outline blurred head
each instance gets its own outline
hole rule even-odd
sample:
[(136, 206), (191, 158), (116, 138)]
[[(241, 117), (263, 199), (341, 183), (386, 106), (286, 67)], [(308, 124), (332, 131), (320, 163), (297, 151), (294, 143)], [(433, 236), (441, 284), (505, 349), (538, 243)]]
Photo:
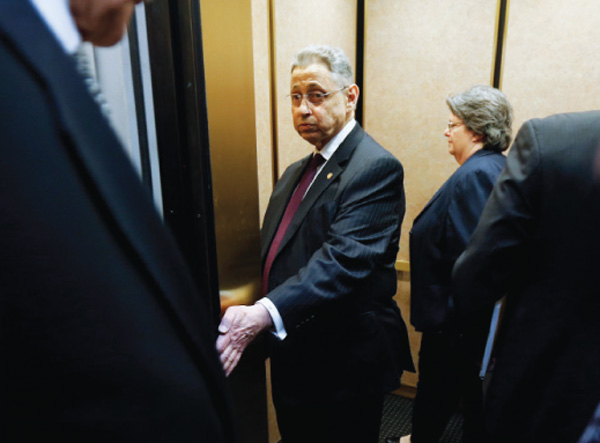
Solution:
[[(493, 150), (499, 152), (505, 151), (509, 147), (512, 136), (512, 127), (513, 111), (506, 95), (497, 89), (487, 85), (476, 85), (460, 94), (446, 98), (446, 102), (452, 114), (463, 124), (466, 129), (476, 136), (480, 136), (480, 141), (485, 149)], [(446, 134), (450, 133), (449, 139), (453, 136), (450, 127)]]
[(134, 9), (135, 4), (139, 3), (143, 0), (69, 0), (71, 12), (77, 27), (84, 41), (88, 41), (97, 46), (111, 46), (117, 43), (123, 36)]
[(319, 150), (329, 142), (354, 116), (359, 94), (358, 86), (353, 83), (353, 75), (349, 60), (341, 49), (327, 46), (310, 46), (297, 53), (291, 65), (291, 88), (290, 93), (294, 126), (299, 135), (312, 144)]

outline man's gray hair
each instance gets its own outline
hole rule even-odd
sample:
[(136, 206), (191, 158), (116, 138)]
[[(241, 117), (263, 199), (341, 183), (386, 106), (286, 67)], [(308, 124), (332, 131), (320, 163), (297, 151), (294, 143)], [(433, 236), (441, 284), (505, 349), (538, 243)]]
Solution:
[(468, 129), (479, 135), (483, 135), (483, 142), (486, 149), (501, 152), (509, 148), (512, 137), (512, 128), (513, 112), (512, 107), (506, 95), (497, 89), (486, 85), (476, 85), (462, 93), (447, 98), (446, 102), (452, 113), (461, 119)]
[(331, 71), (334, 81), (341, 87), (348, 86), (354, 83), (352, 67), (348, 58), (341, 48), (322, 45), (312, 45), (303, 49), (296, 54), (291, 65), (291, 71), (299, 67), (306, 67), (316, 63), (324, 65)]

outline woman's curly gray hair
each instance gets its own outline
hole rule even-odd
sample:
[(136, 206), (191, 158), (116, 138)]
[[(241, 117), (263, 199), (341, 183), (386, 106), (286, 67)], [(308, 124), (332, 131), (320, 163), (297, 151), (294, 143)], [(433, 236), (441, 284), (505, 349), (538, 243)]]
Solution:
[(512, 107), (506, 95), (497, 89), (486, 85), (476, 85), (461, 93), (447, 98), (446, 102), (452, 113), (461, 119), (467, 128), (476, 134), (482, 135), (485, 148), (500, 152), (505, 151), (509, 147), (512, 137), (512, 128), (513, 112)]

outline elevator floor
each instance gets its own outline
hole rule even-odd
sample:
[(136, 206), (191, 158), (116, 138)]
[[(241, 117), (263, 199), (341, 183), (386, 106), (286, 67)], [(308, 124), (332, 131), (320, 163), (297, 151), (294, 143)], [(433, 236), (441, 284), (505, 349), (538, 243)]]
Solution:
[[(386, 396), (384, 403), (379, 443), (385, 443), (386, 438), (393, 436), (402, 436), (411, 433), (412, 399), (392, 394)], [(450, 420), (439, 443), (461, 443), (462, 439), (462, 416), (456, 413)]]

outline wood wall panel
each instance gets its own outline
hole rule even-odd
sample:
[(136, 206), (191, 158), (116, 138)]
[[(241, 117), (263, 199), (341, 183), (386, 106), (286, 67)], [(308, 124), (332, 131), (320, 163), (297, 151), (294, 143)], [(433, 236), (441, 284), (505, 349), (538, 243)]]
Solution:
[(524, 121), (532, 118), (543, 117), (556, 113), (600, 109), (600, 5), (597, 1), (581, 0), (571, 0), (567, 2), (560, 0), (515, 0), (510, 3), (506, 44), (503, 81), (503, 90), (509, 97), (515, 109), (515, 134)]

